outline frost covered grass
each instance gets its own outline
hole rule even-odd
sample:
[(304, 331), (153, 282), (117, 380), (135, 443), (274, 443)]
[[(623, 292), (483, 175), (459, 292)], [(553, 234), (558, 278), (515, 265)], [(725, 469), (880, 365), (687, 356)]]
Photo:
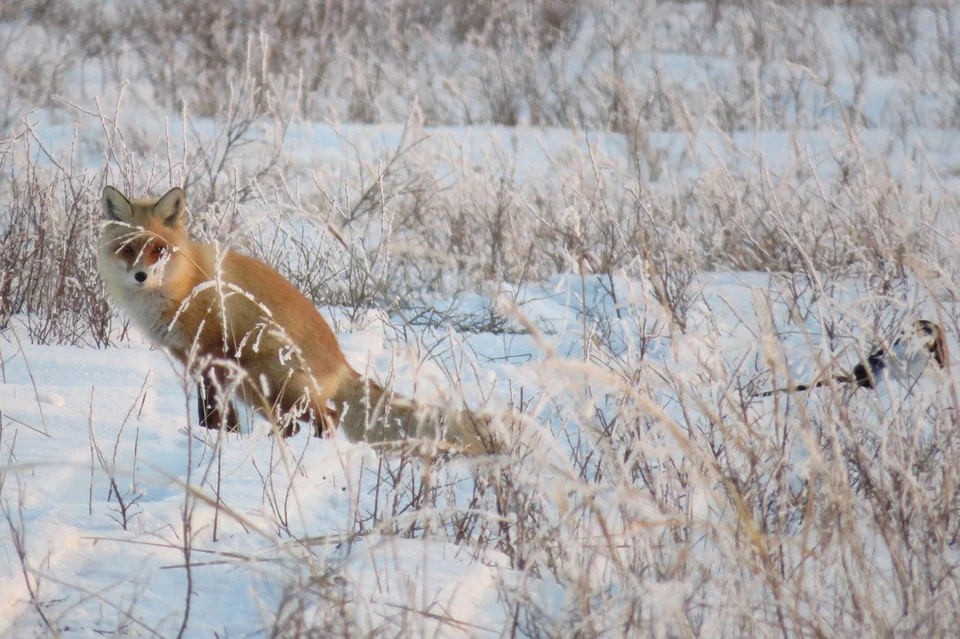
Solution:
[[(918, 316), (938, 322), (958, 352), (957, 268), (959, 15), (952, 3), (888, 3), (872, 6), (753, 1), (736, 3), (531, 2), (270, 3), (110, 5), (17, 1), (0, 9), (0, 497), (0, 633), (20, 635), (247, 636), (949, 636), (960, 622), (957, 384), (951, 365), (906, 383), (890, 380), (871, 393), (833, 385), (805, 393), (758, 393), (845, 372)], [(185, 185), (194, 235), (257, 255), (295, 283), (329, 318), (353, 367), (419, 399), (513, 412), (523, 432), (507, 432), (508, 452), (483, 458), (391, 454), (342, 439), (270, 438), (267, 423), (247, 417), (243, 436), (204, 431), (195, 424), (193, 382), (110, 308), (96, 275), (100, 189), (108, 182), (133, 195)]]

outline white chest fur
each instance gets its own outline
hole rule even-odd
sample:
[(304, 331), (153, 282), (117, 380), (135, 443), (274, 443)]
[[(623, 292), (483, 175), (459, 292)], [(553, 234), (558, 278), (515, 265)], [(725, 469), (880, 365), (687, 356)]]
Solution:
[(174, 302), (165, 295), (162, 289), (132, 289), (128, 287), (123, 287), (119, 290), (111, 292), (111, 296), (124, 313), (126, 313), (154, 344), (176, 349), (183, 350), (186, 345), (180, 328), (175, 324), (171, 326), (170, 321), (175, 311)]

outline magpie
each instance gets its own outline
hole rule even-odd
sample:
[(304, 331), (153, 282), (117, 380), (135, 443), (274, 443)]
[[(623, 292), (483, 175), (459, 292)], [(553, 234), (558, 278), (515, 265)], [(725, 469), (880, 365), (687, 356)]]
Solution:
[(943, 332), (936, 323), (922, 319), (914, 322), (912, 326), (903, 328), (889, 348), (877, 347), (867, 356), (866, 360), (856, 365), (850, 373), (795, 386), (790, 388), (775, 389), (759, 393), (759, 397), (767, 397), (779, 392), (793, 392), (810, 390), (835, 383), (849, 384), (857, 388), (874, 389), (878, 380), (885, 376), (896, 379), (914, 380), (920, 377), (931, 358), (942, 370), (946, 363), (946, 341)]

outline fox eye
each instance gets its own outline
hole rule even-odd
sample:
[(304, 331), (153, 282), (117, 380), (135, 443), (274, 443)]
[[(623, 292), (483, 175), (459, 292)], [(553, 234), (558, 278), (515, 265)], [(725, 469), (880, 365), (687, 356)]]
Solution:
[(127, 257), (134, 257), (134, 249), (130, 244), (126, 244), (121, 247), (119, 252), (122, 256)]
[(159, 245), (154, 245), (153, 250), (152, 248), (152, 253), (154, 257), (158, 258), (162, 256), (166, 253), (166, 247), (158, 244)]

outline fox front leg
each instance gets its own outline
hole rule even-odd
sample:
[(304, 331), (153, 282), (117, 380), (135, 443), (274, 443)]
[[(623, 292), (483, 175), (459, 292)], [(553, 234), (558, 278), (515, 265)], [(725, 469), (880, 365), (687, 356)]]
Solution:
[(335, 409), (327, 407), (321, 407), (320, 411), (315, 410), (310, 412), (310, 422), (313, 428), (314, 437), (325, 438), (332, 438), (335, 434), (339, 420), (339, 414)]
[(204, 372), (198, 385), (198, 412), (199, 424), (203, 427), (213, 429), (224, 429), (230, 432), (239, 432), (239, 420), (235, 406), (223, 393), (224, 385), (214, 369), (211, 368)]

